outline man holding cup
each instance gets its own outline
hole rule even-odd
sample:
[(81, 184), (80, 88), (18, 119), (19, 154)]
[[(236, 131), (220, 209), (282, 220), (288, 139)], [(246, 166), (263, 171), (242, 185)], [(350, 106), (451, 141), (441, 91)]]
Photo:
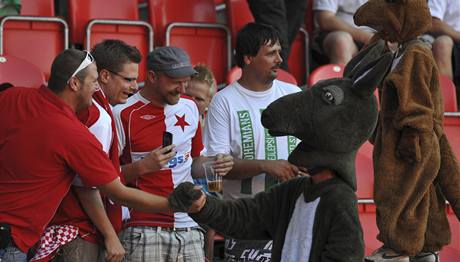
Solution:
[[(192, 175), (198, 177), (204, 175), (202, 163), (206, 161), (213, 161), (213, 168), (220, 175), (225, 175), (230, 171), (233, 165), (233, 158), (227, 154), (220, 157), (201, 157), (204, 150), (202, 142), (198, 108), (192, 99), (181, 96), (192, 75), (196, 73), (191, 64), (188, 56), (182, 49), (175, 47), (158, 47), (147, 56), (147, 75), (145, 86), (141, 91), (129, 98), (126, 104), (115, 106), (114, 111), (114, 117), (116, 121), (119, 141), (123, 173), (129, 185), (162, 196), (167, 196), (179, 184), (186, 181), (192, 182)], [(185, 213), (147, 213), (132, 209), (121, 236), (121, 240), (126, 251), (125, 261), (157, 261), (159, 257), (161, 261), (204, 261), (203, 234), (197, 224)], [(163, 147), (163, 137), (166, 131), (172, 134), (172, 145)]]
[[(271, 187), (279, 181), (286, 181), (299, 175), (299, 169), (286, 160), (290, 152), (296, 147), (298, 141), (294, 136), (276, 137), (271, 137), (261, 123), (261, 113), (270, 103), (283, 96), (300, 91), (297, 86), (276, 80), (278, 70), (282, 62), (280, 40), (279, 34), (273, 27), (255, 23), (249, 23), (237, 34), (236, 59), (238, 66), (242, 68), (242, 75), (239, 80), (226, 87), (215, 95), (209, 107), (205, 123), (204, 140), (208, 154), (214, 154), (219, 153), (230, 154), (236, 158), (234, 167), (224, 180), (224, 199), (237, 199), (252, 196)], [(270, 261), (272, 241), (263, 240), (238, 240), (227, 238), (225, 245), (225, 251), (226, 261), (245, 261), (249, 262)]]

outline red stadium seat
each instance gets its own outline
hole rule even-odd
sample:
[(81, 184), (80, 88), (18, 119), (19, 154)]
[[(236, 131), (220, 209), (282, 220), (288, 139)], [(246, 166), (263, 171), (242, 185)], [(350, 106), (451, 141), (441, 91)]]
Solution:
[(68, 22), (71, 30), (70, 35), (72, 43), (78, 43), (83, 44), (85, 39), (87, 26), (90, 20), (97, 19), (114, 19), (135, 20), (139, 20), (136, 0), (112, 0), (109, 5), (108, 2), (103, 0), (68, 0)]
[(84, 43), (84, 48), (89, 50), (96, 44), (106, 39), (118, 39), (137, 47), (143, 56), (139, 69), (139, 81), (143, 82), (145, 78), (145, 58), (149, 52), (153, 50), (153, 30), (150, 24), (139, 20), (138, 11), (138, 4), (137, 0), (112, 0), (109, 6), (105, 0), (68, 0), (69, 12), (69, 23), (71, 27), (71, 38), (73, 43)]
[(322, 80), (330, 78), (342, 77), (343, 75), (344, 66), (337, 64), (328, 64), (319, 67), (314, 70), (310, 75), (308, 81), (308, 86), (310, 87), (320, 80)]
[(288, 61), (289, 72), (296, 78), (298, 83), (301, 85), (305, 85), (308, 77), (309, 67), (309, 57), (308, 53), (309, 47), (309, 37), (307, 31), (301, 28), (298, 33), (293, 43), (292, 42), (291, 50)]
[(23, 16), (47, 16), (51, 17), (55, 15), (54, 1), (52, 0), (21, 0), (21, 9), (20, 14)]
[(9, 55), (0, 56), (0, 84), (7, 82), (12, 84), (15, 86), (28, 87), (32, 87), (37, 88), (44, 84), (45, 80), (44, 73), (36, 66), (22, 59)]
[(253, 22), (254, 18), (249, 8), (248, 4), (246, 0), (226, 0), (227, 21), (232, 37), (232, 46), (235, 47), (236, 45), (236, 36), (240, 29), (249, 22)]
[(358, 199), (367, 199), (365, 200), (373, 199), (373, 187), (374, 179), (373, 166), (372, 153), (373, 149), (373, 145), (367, 141), (361, 147), (358, 151), (355, 162), (356, 168), (357, 190), (357, 195)]
[(216, 16), (214, 0), (190, 0), (186, 1), (176, 0), (149, 0), (149, 5), (150, 19), (155, 31), (156, 45), (176, 46), (182, 48), (187, 51), (193, 64), (206, 64), (213, 72), (218, 84), (224, 83), (226, 74), (231, 66), (231, 60), (230, 33), (227, 27), (216, 23)]
[(42, 72), (45, 72), (45, 77), (48, 79), (52, 61), (56, 55), (68, 47), (68, 27), (66, 22), (62, 19), (54, 16), (54, 0), (26, 0), (21, 2), (22, 6), (21, 12), (21, 16), (6, 16), (1, 19), (0, 29), (4, 33), (0, 35), (0, 55), (12, 55), (23, 59), (39, 67)]
[(194, 23), (215, 24), (216, 22), (216, 18), (215, 5), (213, 0), (189, 0), (185, 1), (177, 0), (148, 0), (148, 4), (150, 23), (153, 27), (155, 34), (155, 45), (161, 46), (165, 44), (166, 40), (166, 33), (168, 25), (174, 22)]
[(456, 112), (458, 111), (457, 104), (456, 89), (455, 85), (450, 78), (444, 75), (440, 75), (439, 80), (444, 102), (444, 111), (447, 112)]
[[(228, 85), (240, 79), (241, 77), (242, 72), (241, 68), (236, 66), (237, 67), (234, 67), (228, 72), (226, 80), (226, 84)], [(297, 85), (297, 81), (294, 76), (293, 76), (288, 72), (284, 70), (280, 69), (279, 70), (277, 79), (281, 81)]]

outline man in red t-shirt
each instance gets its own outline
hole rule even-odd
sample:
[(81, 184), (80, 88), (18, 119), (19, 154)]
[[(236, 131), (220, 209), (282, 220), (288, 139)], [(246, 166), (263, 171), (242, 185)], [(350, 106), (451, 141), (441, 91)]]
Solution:
[[(105, 197), (103, 203), (97, 189), (93, 188), (83, 187), (80, 182), (76, 181), (67, 195), (62, 202), (48, 230), (53, 230), (56, 226), (63, 227), (70, 225), (78, 227), (78, 236), (74, 239), (68, 239), (69, 243), (60, 242), (55, 244), (54, 250), (60, 249), (58, 261), (94, 261), (104, 259), (111, 261), (121, 261), (125, 253), (117, 235), (121, 231), (122, 217), (122, 207)], [(116, 169), (120, 169), (118, 154), (118, 140), (113, 120), (111, 107), (120, 104), (125, 103), (129, 95), (137, 91), (137, 81), (139, 64), (141, 60), (141, 55), (136, 47), (128, 45), (121, 40), (104, 40), (92, 48), (91, 52), (97, 64), (98, 82), (101, 88), (94, 93), (92, 106), (78, 112), (78, 117), (89, 129), (102, 145), (103, 149), (108, 155)]]
[(75, 113), (92, 105), (92, 96), (99, 87), (97, 80), (98, 74), (92, 57), (89, 53), (72, 49), (67, 49), (57, 56), (52, 65), (49, 86), (36, 89), (18, 88), (14, 87), (0, 93), (0, 118), (2, 122), (0, 126), (0, 198), (3, 202), (0, 206), (0, 220), (2, 235), (11, 236), (11, 240), (2, 238), (0, 245), (0, 253), (6, 261), (26, 261), (25, 254), (39, 239), (47, 225), (53, 217), (59, 204), (67, 193), (77, 173), (85, 186), (96, 187), (115, 201), (146, 212), (164, 212), (170, 210), (167, 199), (134, 189), (125, 187), (118, 178), (118, 172), (97, 140), (77, 118)]

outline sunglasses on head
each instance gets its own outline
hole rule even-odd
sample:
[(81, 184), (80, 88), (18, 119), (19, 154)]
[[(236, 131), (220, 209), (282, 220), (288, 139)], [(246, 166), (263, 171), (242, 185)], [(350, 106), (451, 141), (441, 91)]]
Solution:
[(83, 51), (86, 52), (86, 55), (84, 59), (78, 67), (70, 77), (69, 80), (69, 82), (71, 78), (76, 76), (79, 72), (83, 70), (87, 67), (94, 62), (94, 57), (87, 51)]

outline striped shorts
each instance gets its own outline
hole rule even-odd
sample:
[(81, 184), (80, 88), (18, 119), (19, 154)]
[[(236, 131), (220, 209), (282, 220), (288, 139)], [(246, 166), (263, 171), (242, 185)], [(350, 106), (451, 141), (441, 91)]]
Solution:
[(142, 262), (147, 261), (170, 262), (201, 262), (205, 261), (204, 246), (204, 235), (202, 229), (198, 228), (191, 228), (176, 231), (167, 228), (143, 226), (138, 226), (134, 227), (128, 227), (121, 232), (120, 238), (126, 252), (124, 262)]

